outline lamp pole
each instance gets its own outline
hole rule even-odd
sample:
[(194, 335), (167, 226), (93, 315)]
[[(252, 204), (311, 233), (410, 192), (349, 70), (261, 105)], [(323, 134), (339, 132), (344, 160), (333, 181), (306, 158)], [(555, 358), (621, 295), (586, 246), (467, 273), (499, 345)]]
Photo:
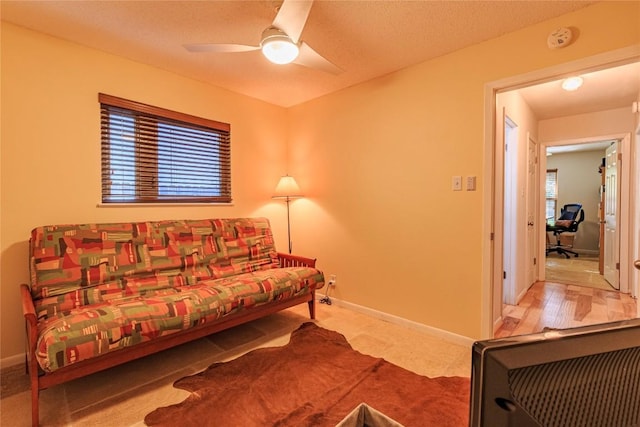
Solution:
[(287, 223), (288, 229), (287, 227), (288, 235), (288, 244), (289, 254), (293, 253), (292, 252), (292, 245), (290, 227), (290, 216), (289, 209), (290, 197), (288, 196), (286, 197), (287, 213)]
[(287, 208), (287, 223), (288, 245), (289, 254), (293, 253), (292, 252), (291, 230), (290, 223), (290, 203), (293, 199), (302, 197), (298, 185), (293, 177), (288, 175), (286, 175), (281, 177), (276, 187), (274, 194), (271, 198), (278, 199), (285, 199)]

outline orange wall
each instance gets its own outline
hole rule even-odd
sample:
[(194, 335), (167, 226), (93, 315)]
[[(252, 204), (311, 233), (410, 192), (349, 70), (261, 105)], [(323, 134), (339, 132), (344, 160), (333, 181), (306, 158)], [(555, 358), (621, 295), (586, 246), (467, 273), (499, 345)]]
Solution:
[[(1, 315), (1, 357), (5, 358), (23, 352), (23, 331), (18, 284), (28, 282), (28, 237), (31, 229), (39, 225), (62, 223), (180, 218), (226, 217), (248, 215), (263, 215), (273, 218), (275, 236), (284, 244), (286, 237), (286, 215), (283, 204), (271, 201), (271, 195), (280, 175), (286, 173), (286, 110), (278, 107), (119, 57), (111, 55), (2, 22), (2, 74), (1, 185), (1, 260), (0, 277)], [(231, 124), (232, 146), (233, 206), (121, 207), (98, 208), (100, 197), (100, 133), (98, 92), (105, 93)]]
[[(640, 4), (632, 2), (605, 2), (459, 51), (286, 110), (141, 64), (2, 23), (2, 69), (1, 274), (2, 357), (17, 356), (24, 348), (17, 284), (28, 281), (26, 238), (32, 227), (48, 223), (249, 215), (258, 214), (272, 216), (280, 248), (287, 245), (283, 206), (268, 200), (280, 174), (287, 170), (295, 176), (307, 197), (291, 203), (293, 252), (317, 257), (320, 269), (338, 275), (337, 298), (469, 337), (480, 337), (481, 300), (483, 217), (484, 90), (485, 83), (639, 43), (638, 19)], [(234, 207), (188, 207), (96, 208), (100, 196), (99, 159), (98, 91), (232, 124)], [(574, 26), (581, 31), (577, 41), (565, 49), (554, 51), (545, 48), (548, 33), (560, 26)], [(451, 175), (477, 175), (477, 192), (451, 192)]]
[[(605, 2), (494, 39), (289, 109), (291, 171), (300, 175), (300, 182), (309, 196), (308, 204), (297, 207), (297, 214), (314, 224), (314, 234), (305, 236), (302, 247), (314, 252), (326, 273), (337, 273), (336, 297), (358, 304), (472, 338), (481, 337), (483, 268), (488, 268), (489, 260), (482, 259), (483, 219), (483, 189), (484, 143), (484, 126), (484, 88), (487, 83), (621, 48), (640, 44), (639, 2)], [(563, 49), (551, 50), (546, 47), (547, 34), (561, 26), (576, 27), (580, 33), (574, 43)], [(452, 175), (477, 176), (477, 192), (452, 192), (451, 185)], [(304, 169), (312, 158), (313, 168)]]

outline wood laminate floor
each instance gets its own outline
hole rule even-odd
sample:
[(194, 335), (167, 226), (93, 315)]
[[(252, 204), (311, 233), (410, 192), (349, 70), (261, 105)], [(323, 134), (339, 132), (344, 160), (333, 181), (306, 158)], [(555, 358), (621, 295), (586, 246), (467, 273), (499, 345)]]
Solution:
[(552, 253), (546, 256), (545, 269), (546, 280), (552, 282), (557, 283), (572, 284), (591, 287), (610, 291), (615, 290), (604, 278), (599, 272), (598, 258), (581, 255), (577, 257), (566, 258), (561, 255)]
[(527, 292), (517, 306), (505, 305), (503, 309), (503, 323), (495, 333), (495, 337), (502, 337), (540, 332), (546, 327), (553, 328), (567, 328), (634, 318), (637, 316), (636, 300), (627, 294), (590, 287), (546, 281), (547, 282), (536, 282)]

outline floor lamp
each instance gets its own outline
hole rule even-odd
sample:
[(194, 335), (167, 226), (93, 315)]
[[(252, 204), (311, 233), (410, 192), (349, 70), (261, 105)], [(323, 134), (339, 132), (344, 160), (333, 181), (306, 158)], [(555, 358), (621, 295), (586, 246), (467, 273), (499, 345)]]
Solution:
[(290, 218), (289, 205), (291, 200), (302, 197), (299, 187), (295, 180), (292, 176), (286, 175), (281, 177), (276, 187), (274, 194), (271, 198), (278, 199), (285, 199), (287, 207), (287, 221), (288, 243), (289, 254), (292, 254), (292, 245), (290, 227)]

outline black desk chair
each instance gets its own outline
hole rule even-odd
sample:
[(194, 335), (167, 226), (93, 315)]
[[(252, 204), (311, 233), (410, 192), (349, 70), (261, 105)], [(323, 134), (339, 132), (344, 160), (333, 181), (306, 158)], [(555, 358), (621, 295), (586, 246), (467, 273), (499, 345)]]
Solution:
[(580, 223), (584, 221), (584, 211), (581, 204), (566, 204), (561, 210), (561, 214), (554, 224), (547, 223), (546, 228), (547, 232), (552, 232), (556, 239), (555, 245), (548, 243), (546, 250), (546, 255), (552, 252), (556, 252), (563, 255), (567, 258), (570, 258), (569, 254), (573, 254), (576, 258), (579, 254), (569, 249), (574, 245), (561, 245), (560, 234), (567, 232), (577, 232)]

